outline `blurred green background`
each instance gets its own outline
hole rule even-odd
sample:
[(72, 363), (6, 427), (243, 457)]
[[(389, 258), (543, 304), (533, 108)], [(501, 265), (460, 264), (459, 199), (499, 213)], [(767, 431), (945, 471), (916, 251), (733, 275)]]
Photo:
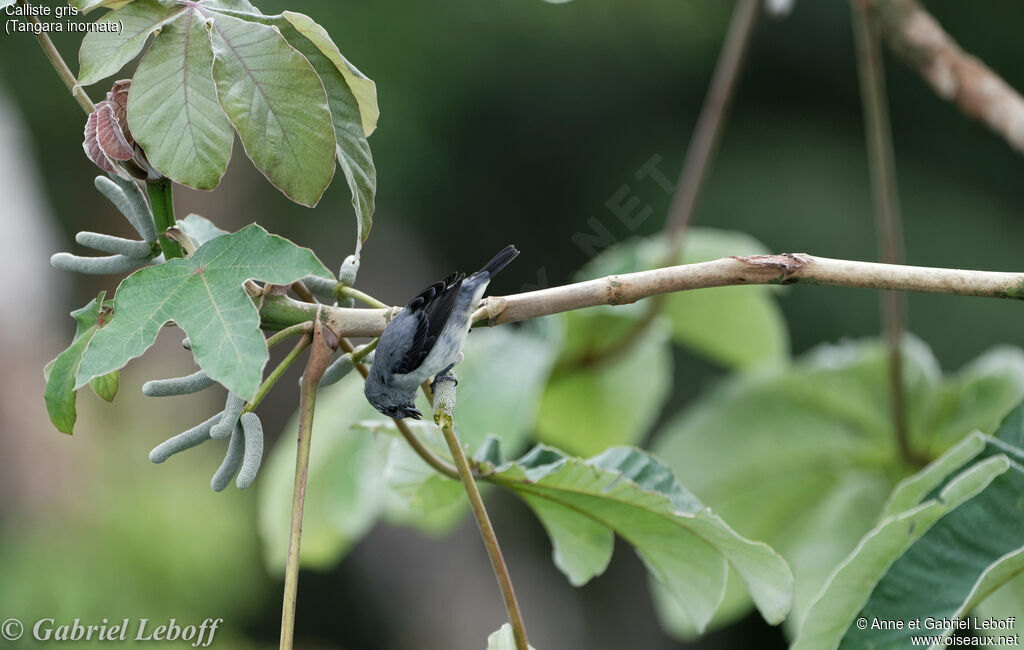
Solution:
[[(534, 0), (423, 3), (305, 1), (297, 8), (323, 23), (347, 57), (378, 83), (380, 127), (370, 140), (378, 172), (377, 212), (358, 281), (363, 289), (395, 304), (451, 270), (475, 268), (503, 244), (515, 242), (523, 253), (494, 286), (496, 294), (567, 281), (591, 256), (572, 242), (593, 217), (621, 240), (659, 231), (671, 196), (634, 172), (655, 155), (664, 174), (675, 179), (729, 18), (731, 3), (583, 0), (557, 6)], [(79, 399), (79, 427), (73, 439), (60, 435), (45, 421), (41, 367), (70, 340), (74, 325), (66, 313), (112, 285), (110, 278), (76, 279), (48, 267), (50, 253), (70, 249), (77, 229), (123, 233), (126, 227), (91, 186), (97, 172), (80, 151), (84, 117), (28, 34), (0, 35), (0, 97), (5, 202), (0, 215), (10, 305), (0, 336), (7, 373), (0, 380), (0, 618), (142, 618), (200, 623), (207, 616), (226, 620), (215, 647), (275, 647), (282, 582), (261, 565), (254, 491), (215, 494), (206, 487), (219, 452), (205, 448), (157, 467), (147, 462), (148, 449), (219, 406), (211, 395), (170, 403), (143, 398), (137, 387), (147, 379), (190, 371), (190, 362), (170, 333), (161, 337), (154, 355), (122, 373), (122, 390), (113, 408), (86, 394)], [(848, 2), (802, 2), (788, 18), (761, 20), (728, 127), (695, 219), (697, 224), (746, 231), (774, 250), (873, 260), (876, 252)], [(381, 524), (334, 571), (302, 574), (297, 625), (302, 648), (478, 648), (503, 619), (499, 596), (471, 520), (438, 540)], [(936, 97), (915, 73), (889, 57), (886, 64), (909, 264), (1019, 271), (1024, 228), (1024, 159), (991, 133)], [(489, 502), (537, 648), (689, 648), (662, 635), (654, 619), (642, 564), (623, 546), (605, 575), (577, 591), (552, 567), (544, 531), (520, 503), (496, 493)], [(254, 221), (315, 251), (334, 269), (352, 249), (354, 223), (347, 188), (338, 176), (315, 211), (290, 203), (253, 170), (239, 143), (223, 185), (213, 193), (176, 189), (177, 214), (200, 213), (230, 231)], [(996, 343), (1022, 344), (1019, 303), (911, 294), (909, 328), (932, 347), (945, 369), (955, 369)], [(780, 296), (795, 355), (819, 343), (878, 332), (878, 295), (869, 291), (796, 286)], [(1008, 0), (974, 4), (934, 0), (926, 5), (966, 49), (983, 59), (1016, 88), (1024, 88), (1017, 35), (1024, 5)], [(720, 369), (677, 350), (670, 413), (724, 376)], [(781, 635), (754, 616), (691, 647), (708, 648), (785, 647)], [(653, 214), (632, 231), (606, 205), (625, 184)], [(294, 405), (294, 395), (279, 389), (261, 410), (267, 432), (280, 432)], [(53, 35), (67, 60), (76, 59), (77, 38)], [(294, 7), (256, 0), (266, 14)], [(88, 89), (96, 100), (106, 88)]]

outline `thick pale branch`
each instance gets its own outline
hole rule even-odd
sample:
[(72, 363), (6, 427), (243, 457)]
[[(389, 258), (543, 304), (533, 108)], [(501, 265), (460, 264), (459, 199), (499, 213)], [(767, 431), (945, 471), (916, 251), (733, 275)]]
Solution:
[[(1024, 300), (1024, 273), (995, 272), (922, 267), (830, 259), (800, 253), (724, 258), (712, 261), (619, 275), (502, 297), (489, 297), (473, 317), (477, 325), (496, 325), (594, 306), (625, 304), (656, 295), (695, 289), (737, 285), (766, 284), (811, 284)], [(326, 326), (340, 336), (379, 336), (397, 309), (356, 309), (321, 306)], [(261, 309), (265, 328), (277, 329), (315, 317), (317, 307), (283, 296), (267, 296)]]
[(915, 0), (854, 0), (855, 4), (877, 4), (884, 35), (891, 49), (908, 63), (917, 69), (940, 97), (956, 104), (963, 113), (984, 123), (1017, 150), (1024, 152), (1024, 98), (998, 75), (977, 58), (964, 51), (929, 13)]

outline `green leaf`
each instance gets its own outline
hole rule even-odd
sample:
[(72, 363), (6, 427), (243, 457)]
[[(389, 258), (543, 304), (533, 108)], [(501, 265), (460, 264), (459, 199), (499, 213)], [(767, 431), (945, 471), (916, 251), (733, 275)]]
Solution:
[(269, 353), (260, 330), (258, 311), (242, 286), (248, 278), (275, 284), (288, 284), (311, 274), (330, 278), (330, 273), (310, 250), (268, 233), (258, 225), (252, 224), (235, 233), (215, 238), (200, 247), (192, 257), (172, 259), (161, 265), (140, 269), (122, 282), (115, 297), (115, 317), (94, 338), (82, 361), (76, 387), (119, 368), (148, 349), (162, 326), (172, 320), (187, 333), (196, 360), (205, 372), (232, 392), (247, 399), (255, 394)]
[[(510, 623), (505, 623), (495, 632), (488, 636), (488, 644), (486, 650), (516, 650), (515, 640), (512, 627)], [(535, 650), (533, 646), (529, 645), (529, 650)]]
[[(964, 457), (977, 448), (976, 436), (965, 441), (897, 489), (894, 500), (910, 507), (887, 516), (861, 540), (856, 550), (836, 569), (810, 610), (792, 650), (832, 648), (909, 648), (912, 636), (933, 634), (926, 629), (909, 629), (906, 623), (934, 619), (960, 620), (993, 591), (1024, 570), (1024, 540), (1020, 534), (1024, 520), (1024, 468), (1014, 460), (1024, 458), (1024, 451), (991, 439), (985, 452), (963, 466)], [(943, 481), (920, 504), (908, 499), (939, 479)], [(904, 629), (878, 629), (875, 621), (904, 621)], [(868, 625), (853, 625), (858, 618), (864, 618)]]
[(74, 338), (70, 346), (48, 364), (44, 372), (46, 379), (44, 396), (50, 420), (59, 431), (71, 435), (77, 417), (75, 380), (84, 354), (94, 336), (108, 316), (103, 311), (103, 303), (105, 292), (101, 292), (98, 296), (83, 307), (71, 313), (77, 324)]
[(83, 38), (79, 53), (80, 67), (78, 81), (81, 86), (88, 86), (114, 74), (141, 52), (149, 36), (163, 25), (186, 10), (186, 6), (164, 0), (135, 0), (130, 3), (101, 17), (96, 23), (120, 23), (122, 31), (91, 31)]
[(108, 402), (112, 402), (116, 396), (119, 388), (119, 371), (115, 371), (99, 377), (95, 377), (89, 381), (90, 386), (96, 395)]
[(237, 131), (247, 154), (262, 173), (291, 200), (309, 206), (316, 205), (333, 177), (336, 142), (327, 97), (320, 79), (305, 57), (288, 44), (277, 29), (218, 12), (209, 26), (214, 54), (213, 76), (220, 104)]
[[(357, 246), (365, 242), (372, 226), (376, 186), (376, 173), (367, 139), (367, 121), (371, 119), (370, 132), (375, 125), (378, 114), (375, 85), (347, 62), (324, 29), (310, 18), (302, 14), (286, 11), (282, 15), (259, 18), (258, 22), (276, 27), (292, 47), (299, 51), (311, 64), (322, 82), (326, 91), (336, 138), (336, 157), (346, 177), (352, 196), (352, 203), (357, 216), (358, 231)], [(252, 16), (245, 19), (257, 20)]]
[(336, 67), (343, 76), (357, 102), (363, 130), (365, 136), (370, 136), (376, 128), (379, 117), (379, 110), (375, 83), (362, 73), (344, 57), (327, 32), (311, 18), (303, 14), (289, 11), (284, 11), (283, 15), (293, 27), (314, 44)]
[[(758, 285), (693, 290), (673, 293), (666, 297), (662, 312), (671, 319), (673, 340), (699, 354), (727, 367), (743, 369), (767, 362), (774, 363), (784, 362), (789, 357), (789, 342), (785, 320), (774, 296), (779, 287)], [(625, 242), (595, 257), (579, 274), (579, 279), (589, 279), (655, 268), (663, 264), (667, 249), (665, 240), (659, 236)], [(691, 228), (687, 233), (679, 265), (708, 261), (732, 255), (754, 255), (770, 252), (761, 243), (744, 233), (705, 228)], [(648, 309), (643, 302), (623, 310), (623, 306), (615, 306), (616, 313), (639, 317)]]
[[(721, 602), (730, 565), (739, 573), (766, 620), (777, 624), (788, 612), (792, 599), (793, 577), (784, 560), (767, 545), (742, 538), (683, 487), (665, 466), (641, 450), (630, 448), (613, 448), (587, 461), (566, 456), (551, 447), (539, 446), (517, 461), (499, 469), (490, 480), (514, 491), (531, 505), (553, 539), (559, 565), (576, 585), (602, 570), (607, 561), (608, 535), (612, 530), (631, 544), (652, 573), (669, 591), (697, 629), (704, 629)], [(577, 527), (584, 516), (610, 532), (600, 536), (594, 524), (582, 530)], [(566, 562), (569, 555), (578, 563)]]
[(198, 189), (213, 189), (218, 185), (231, 157), (233, 134), (231, 124), (218, 103), (217, 92), (212, 76), (213, 54), (204, 18), (198, 5), (188, 5), (186, 10), (165, 24), (149, 50), (143, 57), (133, 78), (129, 96), (128, 120), (132, 134), (145, 151), (149, 162), (164, 175), (181, 184)]
[[(629, 351), (594, 364), (571, 362), (571, 370), (556, 374), (549, 383), (542, 399), (537, 426), (539, 439), (577, 454), (592, 454), (615, 444), (630, 444), (638, 442), (654, 422), (670, 392), (672, 373), (672, 362), (666, 323), (660, 320), (651, 325)], [(596, 341), (594, 347), (600, 349), (609, 340), (615, 340), (609, 332), (632, 327), (633, 322), (603, 312), (588, 309), (567, 314), (569, 349)], [(571, 352), (562, 358), (579, 357)]]
[[(356, 421), (376, 413), (362, 395), (363, 381), (353, 373), (336, 384), (321, 391), (313, 424), (301, 547), (301, 561), (304, 568), (328, 569), (370, 530), (376, 520), (385, 496), (382, 474), (390, 439), (382, 439), (352, 426)], [(297, 415), (293, 415), (285, 427), (281, 440), (270, 453), (259, 487), (259, 509), (260, 531), (266, 566), (276, 574), (283, 574), (289, 539), (289, 528), (295, 470)]]
[(199, 215), (194, 214), (190, 214), (183, 219), (177, 221), (176, 226), (195, 242), (197, 248), (211, 240), (222, 235), (228, 234), (226, 231), (218, 227), (211, 221)]
[[(83, 13), (87, 13), (95, 9), (103, 7), (114, 10), (118, 9), (136, 0), (68, 0), (69, 6), (76, 8)], [(6, 4), (13, 4), (15, 0), (6, 0), (0, 3), (0, 7)]]
[[(895, 483), (913, 470), (900, 456), (888, 412), (889, 384), (887, 349), (880, 341), (865, 341), (822, 346), (788, 367), (763, 367), (724, 382), (670, 422), (656, 435), (654, 450), (694, 492), (743, 535), (768, 542), (788, 560), (796, 578), (794, 611), (785, 624), (794, 634), (827, 576), (876, 522)], [(1024, 388), (1015, 377), (1024, 364), (1017, 354), (1004, 354), (1008, 368), (983, 380), (969, 367), (944, 379), (932, 354), (920, 341), (908, 337), (903, 344), (904, 387), (910, 440), (923, 454), (940, 446), (930, 444), (934, 434), (947, 441), (960, 440), (977, 427), (987, 431), (1024, 396)], [(666, 606), (658, 609), (665, 627), (678, 637), (688, 638), (696, 632)], [(731, 618), (716, 619), (715, 626), (723, 625), (745, 614), (738, 604)], [(735, 590), (727, 598), (744, 599)]]

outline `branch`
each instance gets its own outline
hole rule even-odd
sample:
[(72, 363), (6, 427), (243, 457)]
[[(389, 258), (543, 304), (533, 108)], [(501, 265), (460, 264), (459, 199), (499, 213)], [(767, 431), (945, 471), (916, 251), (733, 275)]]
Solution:
[(908, 64), (917, 69), (937, 94), (945, 100), (954, 102), (965, 115), (980, 120), (1017, 150), (1024, 153), (1024, 98), (998, 75), (977, 58), (963, 50), (931, 15), (915, 0), (853, 0), (857, 5), (877, 4), (884, 35), (891, 49)]
[[(775, 284), (810, 284), (1024, 300), (1024, 273), (1011, 273), (909, 266), (831, 259), (800, 253), (722, 258), (718, 260), (618, 275), (508, 296), (487, 298), (474, 316), (474, 324), (491, 326), (594, 306), (627, 304), (655, 295), (695, 289), (737, 285)], [(341, 336), (378, 336), (398, 309), (358, 309), (324, 306), (325, 324)], [(261, 311), (265, 328), (277, 329), (315, 317), (317, 306), (299, 302), (285, 296), (265, 296)]]
[[(902, 223), (900, 215), (894, 153), (887, 101), (879, 22), (876, 8), (869, 5), (854, 6), (853, 18), (869, 165), (871, 171), (875, 218), (882, 262), (896, 265), (902, 261)], [(886, 291), (882, 294), (883, 327), (889, 354), (890, 409), (896, 439), (903, 458), (912, 462), (916, 459), (911, 448), (906, 424), (901, 345), (904, 326), (905, 296), (900, 292)]]

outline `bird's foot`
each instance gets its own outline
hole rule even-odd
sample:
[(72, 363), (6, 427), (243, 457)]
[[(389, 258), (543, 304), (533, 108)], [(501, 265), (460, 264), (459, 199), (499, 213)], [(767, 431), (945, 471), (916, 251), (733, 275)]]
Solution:
[(453, 382), (457, 387), (458, 383), (458, 379), (452, 369), (455, 364), (452, 364), (437, 374), (430, 385), (432, 392), (435, 392), (437, 384), (441, 382)]

